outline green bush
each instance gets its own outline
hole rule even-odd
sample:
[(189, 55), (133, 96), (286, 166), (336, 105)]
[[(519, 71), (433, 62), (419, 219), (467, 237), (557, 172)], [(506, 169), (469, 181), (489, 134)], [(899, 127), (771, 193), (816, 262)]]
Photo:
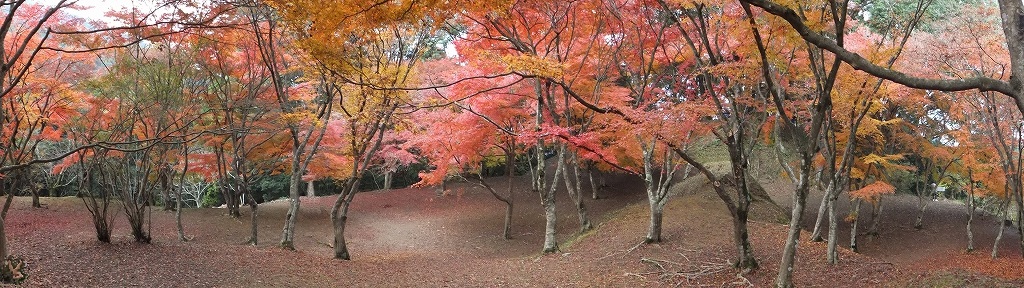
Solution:
[(207, 190), (200, 202), (201, 207), (206, 208), (212, 207), (216, 207), (224, 204), (223, 198), (217, 186), (218, 185), (210, 185)]

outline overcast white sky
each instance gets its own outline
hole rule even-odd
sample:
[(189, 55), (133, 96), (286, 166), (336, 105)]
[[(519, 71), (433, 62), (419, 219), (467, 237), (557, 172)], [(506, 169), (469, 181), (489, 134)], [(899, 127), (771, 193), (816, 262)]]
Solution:
[[(143, 4), (138, 1), (124, 0), (78, 0), (77, 5), (91, 8), (84, 10), (66, 10), (65, 12), (85, 18), (100, 19), (104, 18), (104, 13), (112, 9), (118, 9), (137, 4)], [(30, 2), (35, 2), (45, 6), (52, 6), (59, 0), (27, 0)]]

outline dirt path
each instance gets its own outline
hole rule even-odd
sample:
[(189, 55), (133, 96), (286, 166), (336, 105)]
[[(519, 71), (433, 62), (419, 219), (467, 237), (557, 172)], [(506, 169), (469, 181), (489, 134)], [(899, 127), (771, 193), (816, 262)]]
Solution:
[[(558, 195), (560, 253), (544, 256), (538, 254), (543, 238), (543, 215), (537, 195), (524, 192), (517, 193), (512, 241), (500, 239), (504, 207), (488, 193), (459, 183), (443, 196), (437, 196), (434, 189), (404, 189), (357, 194), (349, 219), (348, 238), (354, 261), (331, 260), (329, 211), (335, 197), (303, 198), (296, 239), (297, 252), (275, 248), (287, 206), (285, 202), (266, 203), (260, 206), (260, 246), (254, 247), (240, 244), (249, 236), (248, 208), (240, 219), (229, 218), (222, 209), (192, 209), (185, 211), (186, 230), (195, 240), (185, 243), (176, 240), (172, 213), (153, 211), (154, 245), (132, 244), (123, 218), (116, 220), (114, 244), (98, 244), (82, 202), (74, 198), (45, 198), (48, 209), (31, 209), (28, 199), (17, 198), (6, 223), (13, 252), (24, 256), (31, 266), (28, 285), (51, 287), (151, 286), (160, 287), (228, 286), (233, 287), (299, 287), (322, 286), (368, 287), (447, 286), (493, 287), (497, 286), (536, 287), (569, 286), (635, 287), (644, 286), (722, 287), (769, 286), (774, 278), (785, 230), (781, 223), (751, 222), (751, 240), (762, 268), (742, 276), (728, 266), (733, 254), (729, 216), (721, 202), (709, 191), (697, 191), (673, 198), (665, 210), (664, 244), (638, 245), (647, 229), (647, 209), (639, 178), (620, 176), (610, 178), (600, 200), (587, 200), (590, 216), (600, 227), (582, 237), (576, 237), (578, 219), (565, 192)], [(864, 244), (864, 256), (844, 251), (840, 266), (824, 265), (824, 244), (802, 243), (794, 280), (802, 287), (863, 287), (917, 280), (929, 267), (898, 262), (902, 254), (911, 258), (923, 255), (937, 259), (964, 259), (945, 252), (961, 242), (925, 233), (958, 227), (955, 221), (927, 224), (921, 236), (906, 237), (907, 231), (898, 230), (901, 218), (883, 222), (882, 235), (874, 242)], [(926, 244), (930, 251), (910, 244), (929, 238), (938, 242)], [(902, 211), (896, 200), (886, 213)], [(945, 216), (943, 207), (929, 210)], [(979, 247), (985, 241), (979, 228)]]
[[(913, 273), (926, 274), (937, 271), (981, 273), (1006, 279), (1024, 279), (1024, 270), (1019, 269), (1021, 263), (1020, 236), (1011, 226), (1005, 229), (999, 252), (1001, 259), (994, 260), (988, 259), (999, 227), (996, 218), (979, 211), (975, 215), (973, 230), (976, 251), (970, 254), (966, 253), (967, 242), (966, 231), (967, 212), (962, 203), (950, 200), (931, 201), (926, 208), (922, 230), (912, 227), (918, 212), (918, 199), (913, 194), (886, 195), (882, 201), (882, 214), (879, 225), (879, 236), (866, 235), (871, 219), (871, 205), (866, 203), (861, 206), (858, 228), (858, 247), (860, 253), (886, 262), (893, 263)], [(769, 194), (782, 206), (789, 208), (792, 186), (787, 183), (768, 182)], [(809, 197), (803, 225), (808, 232), (812, 230), (821, 198), (821, 194), (813, 194)], [(840, 247), (849, 248), (851, 222), (840, 221), (838, 231)], [(845, 219), (852, 206), (844, 194), (838, 203), (837, 213)]]

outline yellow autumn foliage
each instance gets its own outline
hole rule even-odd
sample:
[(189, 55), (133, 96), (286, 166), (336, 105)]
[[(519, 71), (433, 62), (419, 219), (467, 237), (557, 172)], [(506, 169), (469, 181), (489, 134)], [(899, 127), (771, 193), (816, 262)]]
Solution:
[(548, 78), (560, 78), (564, 73), (565, 68), (563, 64), (549, 59), (542, 58), (532, 55), (510, 55), (501, 57), (502, 63), (511, 71), (524, 74)]

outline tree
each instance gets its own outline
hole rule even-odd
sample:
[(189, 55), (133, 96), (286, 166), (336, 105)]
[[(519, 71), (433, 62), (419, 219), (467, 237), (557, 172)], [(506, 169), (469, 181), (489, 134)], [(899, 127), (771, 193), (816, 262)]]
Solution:
[(297, 49), (285, 50), (296, 47), (286, 45), (286, 41), (293, 40), (280, 23), (280, 16), (268, 6), (260, 3), (246, 2), (245, 7), (256, 45), (260, 54), (260, 59), (271, 79), (273, 94), (277, 101), (277, 108), (281, 114), (280, 120), (285, 127), (290, 138), (289, 175), (289, 207), (279, 244), (282, 248), (294, 250), (294, 233), (300, 206), (300, 188), (302, 177), (313, 158), (324, 136), (331, 117), (333, 98), (333, 93), (319, 93), (313, 83), (303, 83), (301, 66), (296, 65), (296, 59), (292, 55)]
[[(460, 177), (485, 189), (498, 200), (505, 204), (505, 220), (502, 235), (503, 239), (511, 239), (512, 216), (515, 199), (514, 176), (518, 155), (523, 154), (524, 147), (520, 139), (528, 124), (530, 102), (528, 97), (503, 90), (481, 93), (491, 87), (501, 87), (517, 81), (510, 76), (486, 81), (467, 82), (445, 89), (435, 97), (437, 101), (451, 103), (456, 107), (442, 107), (420, 111), (416, 115), (424, 120), (413, 121), (420, 124), (420, 135), (410, 142), (434, 169), (420, 174), (421, 181), (416, 186), (439, 184), (449, 177)], [(484, 177), (483, 168), (489, 164), (504, 164), (508, 190), (503, 193), (496, 190)], [(481, 73), (470, 67), (466, 67), (460, 70), (470, 75), (457, 74), (441, 82), (445, 83)], [(435, 70), (428, 66), (455, 68), (451, 60), (440, 60), (424, 64), (424, 70)], [(464, 100), (455, 101), (451, 98)]]
[[(0, 7), (6, 14), (0, 22), (0, 101), (3, 107), (0, 111), (0, 122), (3, 128), (0, 132), (0, 138), (5, 139), (0, 146), (0, 177), (5, 178), (0, 189), (16, 177), (24, 179), (33, 164), (53, 162), (68, 155), (64, 152), (53, 158), (39, 158), (36, 149), (41, 142), (57, 140), (60, 135), (58, 129), (73, 108), (79, 95), (70, 88), (81, 79), (88, 70), (88, 66), (76, 61), (78, 57), (43, 49), (51, 35), (49, 27), (72, 26), (73, 18), (60, 12), (74, 3), (62, 0), (49, 7), (18, 1), (3, 2)], [(0, 217), (0, 258), (6, 259), (9, 255), (3, 224), (4, 213)], [(7, 211), (14, 191), (0, 191), (9, 195), (2, 211)]]
[[(326, 109), (318, 110), (320, 117), (337, 121), (337, 125), (325, 125), (323, 129), (330, 127), (329, 133), (340, 141), (327, 141), (334, 146), (324, 150), (331, 169), (318, 173), (314, 171), (311, 178), (331, 176), (342, 181), (341, 193), (334, 203), (331, 213), (334, 236), (334, 258), (346, 260), (350, 259), (344, 236), (348, 209), (358, 190), (363, 174), (372, 167), (387, 133), (403, 123), (395, 117), (399, 110), (414, 108), (407, 88), (416, 86), (416, 67), (432, 44), (431, 37), (443, 24), (449, 9), (459, 4), (439, 1), (368, 3), (356, 1), (342, 1), (326, 5), (318, 1), (272, 1), (271, 5), (276, 8), (293, 30), (299, 33), (298, 44), (316, 64), (308, 72), (318, 78), (317, 86), (318, 100), (326, 102)], [(337, 107), (340, 111), (335, 115), (331, 109), (334, 99), (338, 99)], [(304, 171), (293, 166), (293, 173)]]
[(287, 145), (288, 137), (280, 125), (283, 115), (279, 109), (274, 109), (278, 102), (274, 89), (271, 71), (264, 63), (257, 41), (248, 36), (256, 34), (243, 8), (230, 15), (225, 24), (236, 28), (220, 32), (218, 38), (197, 43), (200, 51), (197, 63), (202, 69), (205, 78), (209, 82), (206, 103), (217, 112), (203, 122), (206, 129), (219, 132), (204, 139), (207, 153), (200, 158), (205, 167), (199, 167), (198, 171), (217, 181), (231, 217), (240, 217), (239, 208), (243, 198), (250, 209), (251, 234), (248, 243), (258, 245), (258, 199), (261, 195), (255, 195), (252, 186), (273, 173), (283, 170), (284, 160), (289, 153)]
[[(1002, 72), (998, 76), (974, 75), (967, 75), (950, 79), (923, 78), (909, 75), (877, 65), (854, 52), (843, 48), (841, 37), (831, 39), (812, 29), (807, 21), (791, 8), (768, 0), (743, 0), (743, 2), (760, 7), (769, 13), (780, 17), (799, 33), (801, 38), (818, 47), (830, 51), (839, 59), (857, 69), (881, 78), (914, 88), (948, 91), (978, 90), (982, 92), (997, 92), (1006, 96), (1013, 100), (1019, 113), (1024, 111), (1024, 85), (1020, 77), (1006, 77)], [(1004, 37), (1005, 49), (995, 51), (1007, 51), (1009, 55), (1009, 75), (1024, 75), (1024, 41), (1017, 41), (1013, 39), (1024, 39), (1024, 3), (1012, 0), (997, 0), (1000, 13), (1001, 27)], [(837, 17), (835, 23), (846, 22), (846, 13), (849, 2), (826, 1), (833, 11), (842, 11), (844, 17)], [(780, 277), (779, 286), (788, 286), (786, 279)], [(1018, 200), (1019, 207), (1024, 201)]]
[[(601, 4), (596, 1), (579, 1), (568, 3), (556, 3), (525, 1), (494, 8), (499, 13), (491, 13), (489, 9), (468, 9), (462, 14), (468, 26), (467, 39), (462, 39), (477, 49), (492, 49), (492, 53), (469, 54), (478, 67), (504, 67), (504, 73), (495, 73), (499, 76), (514, 75), (526, 81), (522, 91), (528, 91), (533, 99), (533, 130), (520, 142), (532, 144), (532, 188), (537, 191), (545, 210), (545, 239), (542, 251), (549, 254), (558, 251), (556, 235), (555, 193), (560, 176), (576, 205), (582, 231), (591, 227), (578, 189), (579, 173), (575, 173), (575, 180), (561, 174), (574, 169), (566, 164), (579, 164), (573, 160), (584, 136), (580, 120), (585, 118), (572, 109), (583, 97), (595, 97), (602, 88), (611, 85), (609, 77), (598, 77), (589, 56), (600, 47), (599, 37), (603, 34), (601, 23)], [(557, 155), (553, 177), (549, 184), (545, 173), (548, 165), (544, 153), (553, 149)]]

